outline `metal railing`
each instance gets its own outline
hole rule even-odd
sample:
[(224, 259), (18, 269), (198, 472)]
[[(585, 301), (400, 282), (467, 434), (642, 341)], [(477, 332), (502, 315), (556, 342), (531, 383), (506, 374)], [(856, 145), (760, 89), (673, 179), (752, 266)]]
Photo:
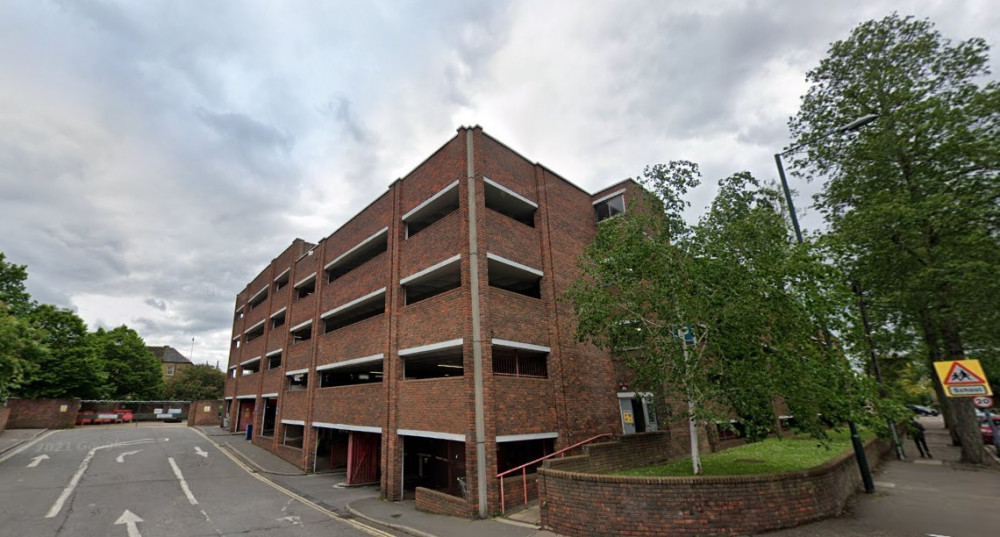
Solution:
[(504, 477), (518, 471), (522, 472), (522, 485), (524, 497), (524, 505), (528, 504), (528, 491), (526, 475), (527, 475), (527, 468), (546, 460), (557, 456), (564, 457), (566, 452), (599, 439), (607, 437), (613, 437), (613, 433), (605, 433), (590, 438), (545, 456), (500, 473), (496, 476), (499, 480), (500, 486), (501, 513), (505, 513)]

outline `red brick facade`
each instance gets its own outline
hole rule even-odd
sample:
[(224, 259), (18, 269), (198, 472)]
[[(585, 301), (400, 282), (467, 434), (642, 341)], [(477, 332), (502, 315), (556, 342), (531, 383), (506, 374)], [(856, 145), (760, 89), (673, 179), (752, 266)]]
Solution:
[[(588, 455), (551, 460), (537, 473), (543, 527), (559, 534), (573, 536), (635, 536), (678, 535), (682, 536), (747, 535), (797, 525), (838, 514), (850, 496), (857, 490), (861, 480), (853, 452), (848, 452), (826, 464), (808, 471), (761, 475), (714, 477), (638, 477), (609, 475), (605, 473), (655, 461), (670, 450), (669, 432), (626, 436), (619, 442), (590, 447)], [(885, 441), (871, 441), (866, 449), (869, 460), (875, 466), (892, 447)]]
[[(383, 496), (400, 500), (415, 463), (406, 461), (405, 444), (420, 445), (420, 438), (464, 444), (464, 468), (469, 500), (434, 502), (443, 492), (428, 491), (420, 506), (440, 505), (439, 512), (483, 512), (478, 496), (475, 349), (480, 349), (482, 415), (487, 514), (498, 509), (497, 440), (514, 442), (523, 439), (554, 438), (556, 450), (597, 434), (621, 432), (615, 376), (607, 352), (575, 342), (572, 308), (562, 297), (577, 274), (577, 258), (595, 233), (594, 200), (621, 189), (627, 197), (638, 187), (628, 180), (597, 195), (588, 194), (537, 163), (532, 163), (476, 128), (461, 128), (456, 136), (335, 232), (314, 245), (298, 239), (266, 267), (237, 297), (225, 397), (230, 429), (239, 427), (240, 410), (254, 404), (253, 429), (262, 431), (265, 398), (277, 399), (273, 435), (254, 435), (254, 443), (275, 452), (304, 469), (312, 469), (322, 428), (345, 434), (380, 434), (379, 467)], [(446, 343), (459, 350), (464, 375), (413, 379), (404, 377), (406, 352)], [(493, 374), (492, 346), (496, 340), (534, 351), (547, 350), (545, 376), (528, 378)], [(456, 256), (461, 273), (456, 288), (407, 305), (403, 281)], [(497, 262), (542, 273), (536, 297), (490, 285), (489, 267)], [(381, 382), (320, 387), (321, 373), (344, 364), (368, 363), (381, 369)], [(361, 301), (385, 299), (382, 313), (324, 332), (325, 320)], [(457, 208), (409, 237), (404, 219), (442, 200), (453, 200), (457, 190)], [(326, 269), (366, 246), (384, 241), (386, 249), (330, 282)], [(486, 206), (489, 194), (534, 207), (532, 226)], [(314, 277), (314, 293), (298, 298), (295, 286)], [(290, 390), (289, 379), (304, 372), (308, 376), (306, 389)], [(291, 330), (311, 325), (311, 339), (295, 343)], [(281, 364), (269, 369), (268, 356), (281, 350)], [(303, 426), (302, 448), (285, 437), (298, 434)], [(473, 302), (479, 302), (478, 333), (473, 315)], [(448, 461), (450, 470), (461, 470), (460, 462)], [(473, 275), (478, 282), (478, 295), (473, 297)], [(275, 328), (273, 320), (284, 316), (284, 324)]]

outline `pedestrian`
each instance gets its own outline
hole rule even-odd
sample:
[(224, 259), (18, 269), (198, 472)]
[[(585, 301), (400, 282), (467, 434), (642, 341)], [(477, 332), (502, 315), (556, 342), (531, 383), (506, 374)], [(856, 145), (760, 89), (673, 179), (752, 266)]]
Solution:
[(920, 454), (921, 458), (933, 458), (929, 450), (925, 437), (925, 427), (918, 421), (916, 417), (910, 419), (910, 432), (913, 439)]

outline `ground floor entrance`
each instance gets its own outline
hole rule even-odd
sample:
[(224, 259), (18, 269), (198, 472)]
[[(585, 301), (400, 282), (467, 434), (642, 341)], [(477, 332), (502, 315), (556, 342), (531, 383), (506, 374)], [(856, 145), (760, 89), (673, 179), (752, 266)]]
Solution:
[(342, 471), (346, 473), (347, 479), (346, 483), (350, 485), (377, 483), (381, 477), (380, 459), (381, 455), (381, 434), (359, 431), (353, 431), (324, 427), (316, 427), (316, 448), (314, 470), (318, 472), (331, 471)]
[(465, 442), (461, 442), (415, 436), (403, 436), (403, 484), (404, 492), (413, 491), (417, 486), (449, 493), (455, 495), (461, 495), (465, 483), (466, 471)]

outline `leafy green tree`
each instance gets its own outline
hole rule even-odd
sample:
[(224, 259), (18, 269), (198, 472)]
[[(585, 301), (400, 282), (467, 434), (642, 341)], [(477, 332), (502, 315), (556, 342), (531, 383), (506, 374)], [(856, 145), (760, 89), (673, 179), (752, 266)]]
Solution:
[(5, 303), (8, 309), (8, 314), (20, 317), (25, 315), (35, 306), (25, 287), (27, 276), (26, 265), (16, 265), (6, 262), (4, 253), (0, 251), (0, 302)]
[(6, 303), (0, 302), (0, 406), (4, 405), (8, 396), (14, 391), (18, 390), (25, 379), (30, 377), (36, 368), (35, 364), (42, 360), (47, 350), (41, 342), (41, 334), (25, 320), (10, 313)]
[[(859, 414), (868, 392), (857, 380), (844, 356), (823, 331), (838, 328), (846, 297), (842, 277), (810, 250), (811, 244), (794, 245), (780, 212), (780, 199), (775, 189), (763, 188), (746, 172), (721, 181), (719, 193), (706, 216), (695, 226), (687, 225), (682, 215), (686, 190), (698, 184), (698, 166), (684, 161), (646, 168), (643, 183), (653, 195), (631, 203), (628, 212), (600, 223), (596, 237), (581, 256), (581, 275), (569, 292), (578, 319), (577, 338), (607, 349), (635, 373), (637, 389), (659, 393), (688, 402), (686, 417), (692, 422), (727, 419), (734, 410), (752, 438), (759, 438), (773, 430), (777, 421), (773, 400), (781, 398), (803, 428), (820, 437), (824, 436), (820, 415), (833, 423)], [(693, 472), (700, 473), (696, 442), (692, 442)]]
[(154, 355), (147, 348), (142, 338), (132, 329), (124, 325), (109, 331), (99, 328), (93, 335), (98, 354), (108, 375), (109, 397), (113, 399), (144, 400), (157, 400), (162, 398), (164, 389), (160, 364)]
[[(968, 349), (999, 349), (1000, 256), (1000, 84), (985, 79), (989, 73), (986, 42), (977, 38), (955, 44), (941, 36), (929, 21), (894, 15), (860, 24), (846, 40), (833, 42), (828, 57), (806, 75), (811, 85), (790, 125), (797, 143), (806, 143), (807, 152), (794, 163), (802, 176), (825, 178), (825, 186), (816, 199), (829, 225), (836, 255), (846, 272), (883, 305), (882, 329), (913, 331), (921, 337), (926, 361), (965, 359)], [(985, 456), (969, 400), (947, 399), (937, 379), (934, 386), (944, 405), (954, 438), (962, 445), (962, 460), (981, 464)], [(879, 120), (852, 137), (824, 135), (866, 114), (879, 114)]]
[(38, 305), (26, 318), (41, 334), (41, 341), (47, 348), (47, 352), (36, 354), (35, 373), (15, 392), (18, 396), (28, 398), (52, 398), (75, 397), (83, 399), (101, 399), (107, 396), (107, 375), (97, 354), (93, 339), (82, 319), (71, 311), (48, 305)]
[(177, 374), (168, 381), (166, 387), (166, 398), (170, 400), (187, 400), (192, 401), (197, 400), (220, 399), (223, 395), (225, 384), (225, 374), (214, 367), (206, 364), (196, 364), (196, 365), (180, 368)]

